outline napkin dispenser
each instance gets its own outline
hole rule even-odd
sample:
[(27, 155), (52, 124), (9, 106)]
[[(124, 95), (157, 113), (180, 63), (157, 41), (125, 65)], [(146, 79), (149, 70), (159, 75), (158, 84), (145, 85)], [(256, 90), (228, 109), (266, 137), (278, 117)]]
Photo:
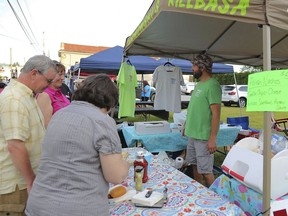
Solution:
[(140, 135), (155, 134), (170, 133), (171, 131), (169, 122), (165, 121), (151, 121), (149, 122), (135, 122), (134, 126), (135, 128), (135, 133)]
[[(248, 149), (241, 147), (237, 146), (233, 146), (227, 155), (221, 167), (223, 171), (242, 183), (248, 187), (253, 189), (262, 194), (263, 194), (263, 155), (254, 152)], [(274, 156), (271, 160), (271, 198), (276, 199), (288, 193), (288, 149), (287, 149), (280, 152)]]

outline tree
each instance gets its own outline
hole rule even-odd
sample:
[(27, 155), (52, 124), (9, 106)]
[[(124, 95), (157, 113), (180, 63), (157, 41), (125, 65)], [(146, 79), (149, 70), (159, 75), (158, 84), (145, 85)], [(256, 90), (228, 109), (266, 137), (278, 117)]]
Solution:
[(240, 69), (242, 73), (243, 72), (259, 72), (263, 71), (263, 68), (261, 67), (245, 66), (244, 66)]
[(20, 66), (19, 62), (14, 62), (12, 65), (13, 67)]

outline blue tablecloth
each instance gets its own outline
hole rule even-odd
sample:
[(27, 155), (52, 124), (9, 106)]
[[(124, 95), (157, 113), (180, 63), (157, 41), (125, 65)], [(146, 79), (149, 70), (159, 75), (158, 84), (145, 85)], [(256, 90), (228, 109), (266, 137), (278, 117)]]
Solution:
[(236, 138), (237, 138), (239, 131), (243, 128), (240, 126), (229, 126), (226, 124), (221, 124), (219, 128), (219, 130), (217, 136), (217, 146), (219, 147), (224, 146), (228, 146), (233, 145)]
[[(127, 126), (122, 128), (122, 130), (126, 143), (128, 147), (135, 147), (137, 141), (140, 140), (146, 149), (151, 152), (169, 151), (173, 152), (182, 150), (186, 149), (188, 137), (182, 136), (180, 132), (173, 130), (169, 133), (160, 134), (140, 135), (135, 132), (134, 126)], [(220, 126), (219, 131), (217, 135), (217, 147), (224, 146), (229, 146), (233, 144), (238, 134), (242, 127), (236, 126), (231, 127), (224, 124)], [(170, 126), (172, 129), (175, 125), (171, 122)]]
[[(219, 176), (209, 188), (218, 194), (223, 198), (229, 200), (238, 206), (244, 211), (247, 216), (251, 216), (258, 215), (261, 211), (262, 213), (262, 194), (261, 194), (246, 186), (241, 183), (233, 178), (229, 178), (229, 177), (223, 174), (224, 175)], [(288, 195), (286, 195), (276, 200), (279, 200), (288, 199)]]
[(127, 127), (123, 127), (122, 130), (126, 143), (128, 147), (135, 147), (137, 141), (140, 140), (146, 149), (151, 152), (169, 151), (173, 152), (182, 150), (186, 149), (187, 143), (188, 138), (183, 136), (182, 136), (180, 132), (175, 131), (168, 133), (157, 134), (145, 135), (138, 135), (135, 131), (135, 130), (134, 126), (129, 126)]
[[(222, 198), (217, 194), (202, 185), (168, 164), (160, 160), (155, 156), (153, 156), (151, 166), (151, 171), (147, 182), (143, 184), (143, 189), (151, 188), (159, 192), (162, 192), (166, 186), (168, 190), (168, 202), (161, 208), (144, 208), (136, 207), (132, 202), (128, 200), (117, 203), (110, 202), (110, 215), (115, 216), (183, 216), (199, 215), (204, 216), (245, 216), (242, 210), (234, 204), (227, 200)], [(128, 177), (127, 177), (122, 184), (128, 187), (128, 189), (135, 189), (134, 176), (134, 171), (133, 166), (130, 166)], [(129, 155), (128, 157), (135, 155), (137, 148), (127, 148), (122, 151), (128, 151)]]

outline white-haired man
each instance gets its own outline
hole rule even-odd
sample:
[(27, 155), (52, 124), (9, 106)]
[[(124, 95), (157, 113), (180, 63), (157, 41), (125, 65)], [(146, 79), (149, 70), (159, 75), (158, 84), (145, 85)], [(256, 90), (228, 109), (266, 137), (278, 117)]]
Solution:
[(35, 173), (38, 167), (41, 154), (41, 143), (45, 133), (44, 119), (41, 111), (38, 106), (35, 95), (44, 91), (53, 81), (56, 75), (56, 66), (51, 59), (43, 55), (38, 55), (30, 58), (25, 64), (18, 79), (12, 80), (0, 95), (0, 215), (20, 216), (25, 215), (24, 211), (29, 191), (31, 190), (33, 182), (35, 178)]

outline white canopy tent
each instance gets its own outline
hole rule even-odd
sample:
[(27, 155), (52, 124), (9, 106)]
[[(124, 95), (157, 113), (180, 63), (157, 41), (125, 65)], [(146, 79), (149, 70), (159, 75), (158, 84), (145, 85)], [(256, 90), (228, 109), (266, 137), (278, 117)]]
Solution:
[[(234, 0), (230, 1), (204, 0), (154, 0), (148, 11), (142, 21), (130, 37), (127, 38), (124, 50), (126, 55), (142, 55), (168, 57), (187, 59), (191, 60), (200, 53), (206, 53), (213, 57), (214, 62), (223, 63), (256, 66), (263, 66), (265, 72), (270, 70), (272, 65), (275, 68), (288, 68), (288, 0)], [(267, 111), (264, 114), (264, 146), (263, 183), (264, 187), (263, 196), (263, 214), (268, 216), (270, 207), (271, 169), (270, 149), (271, 137), (271, 113)]]

